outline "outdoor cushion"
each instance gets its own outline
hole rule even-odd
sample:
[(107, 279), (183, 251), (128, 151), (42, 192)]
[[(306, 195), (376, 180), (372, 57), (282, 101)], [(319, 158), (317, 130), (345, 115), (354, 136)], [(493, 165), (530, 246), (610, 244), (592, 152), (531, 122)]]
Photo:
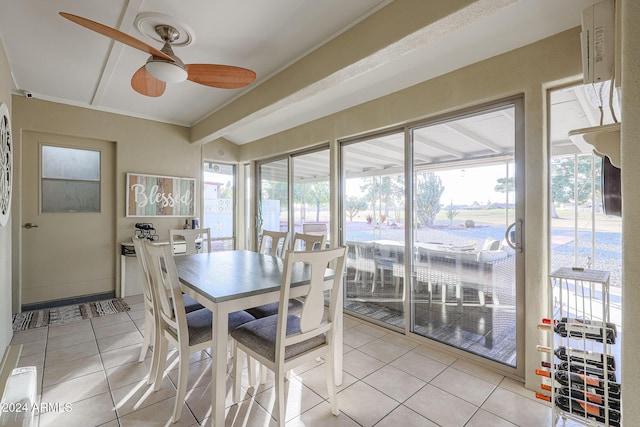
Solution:
[(478, 254), (478, 262), (491, 262), (502, 259), (506, 258), (508, 255), (506, 251), (500, 250), (492, 250), (488, 251), (480, 251)]
[(482, 249), (483, 250), (498, 250), (501, 242), (490, 237), (487, 237), (483, 244)]

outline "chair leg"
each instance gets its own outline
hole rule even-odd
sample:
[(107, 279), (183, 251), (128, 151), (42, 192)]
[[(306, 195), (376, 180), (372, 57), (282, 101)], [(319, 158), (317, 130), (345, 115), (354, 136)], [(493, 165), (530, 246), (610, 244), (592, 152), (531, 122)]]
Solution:
[(251, 387), (255, 387), (256, 385), (256, 364), (257, 362), (252, 358), (247, 355), (246, 358), (248, 371), (249, 381), (249, 386)]
[(336, 387), (334, 377), (334, 366), (335, 366), (333, 354), (333, 349), (328, 352), (325, 362), (326, 364), (326, 379), (328, 391), (329, 398), (329, 402), (331, 406), (331, 411), (333, 415), (339, 415), (339, 408), (337, 400)]
[(154, 322), (150, 312), (145, 309), (146, 313), (145, 314), (145, 328), (142, 346), (138, 360), (138, 362), (142, 362), (145, 358), (150, 345), (152, 340), (153, 333), (155, 332), (153, 326)]
[(233, 357), (233, 375), (234, 379), (233, 386), (233, 403), (238, 403), (240, 400), (241, 387), (242, 365), (241, 360), (242, 358), (239, 350), (237, 344), (234, 348)]
[(276, 406), (278, 427), (284, 427), (286, 418), (286, 406), (285, 383), (285, 377), (284, 372), (280, 371), (275, 373), (276, 379), (275, 386), (276, 396), (276, 400), (275, 404)]
[(259, 370), (260, 380), (259, 384), (265, 384), (267, 380), (267, 368), (262, 364), (260, 364)]
[(159, 337), (158, 342), (157, 351), (157, 355), (156, 359), (152, 363), (152, 369), (154, 377), (153, 380), (153, 392), (159, 390), (162, 381), (163, 373), (165, 369), (168, 352), (168, 341), (163, 337)]
[(178, 356), (179, 361), (179, 365), (177, 387), (176, 397), (172, 419), (173, 424), (180, 419), (183, 405), (185, 400), (187, 385), (189, 370), (189, 360), (190, 356), (188, 347), (186, 345), (185, 348), (180, 348)]
[[(156, 370), (159, 369), (159, 357), (160, 337), (158, 331), (156, 327), (155, 322), (151, 322), (151, 327), (153, 332), (151, 338), (153, 341), (153, 347), (151, 359), (151, 366), (148, 379), (146, 384), (150, 385), (154, 382), (157, 376)], [(145, 334), (146, 332), (146, 326), (145, 328)]]

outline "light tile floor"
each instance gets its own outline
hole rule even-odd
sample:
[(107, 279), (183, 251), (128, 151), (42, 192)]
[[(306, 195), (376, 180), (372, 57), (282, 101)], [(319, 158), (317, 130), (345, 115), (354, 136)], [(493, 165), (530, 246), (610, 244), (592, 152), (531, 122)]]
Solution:
[[(323, 362), (315, 362), (295, 371), (288, 382), (287, 426), (422, 426), (522, 426), (541, 427), (551, 425), (551, 410), (520, 383), (391, 332), (347, 316), (344, 323), (344, 381), (338, 393), (341, 413), (337, 418), (331, 415), (327, 397)], [(161, 389), (153, 393), (146, 383), (150, 362), (150, 351), (145, 362), (137, 363), (144, 330), (143, 298), (136, 296), (127, 298), (131, 311), (69, 324), (14, 333), (12, 344), (24, 344), (19, 366), (37, 366), (40, 385), (40, 400), (55, 408), (55, 403), (67, 404), (71, 411), (55, 410), (39, 414), (39, 426), (168, 426), (174, 403), (177, 375), (174, 353), (169, 358)], [(243, 389), (242, 400), (237, 406), (231, 403), (231, 378), (227, 382), (228, 391), (226, 425), (231, 426), (276, 426), (271, 414), (274, 398), (272, 374), (265, 385)], [(181, 418), (175, 426), (207, 425), (210, 414), (210, 355), (204, 352), (192, 355), (187, 396)], [(248, 388), (246, 377), (242, 382)]]

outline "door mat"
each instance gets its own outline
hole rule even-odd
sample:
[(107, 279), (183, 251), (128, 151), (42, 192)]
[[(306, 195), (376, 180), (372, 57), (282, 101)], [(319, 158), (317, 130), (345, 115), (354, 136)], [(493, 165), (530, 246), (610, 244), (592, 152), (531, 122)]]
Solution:
[(131, 309), (126, 302), (120, 298), (105, 300), (79, 304), (24, 312), (13, 315), (13, 331), (20, 331), (48, 326), (54, 326), (77, 321), (128, 311)]

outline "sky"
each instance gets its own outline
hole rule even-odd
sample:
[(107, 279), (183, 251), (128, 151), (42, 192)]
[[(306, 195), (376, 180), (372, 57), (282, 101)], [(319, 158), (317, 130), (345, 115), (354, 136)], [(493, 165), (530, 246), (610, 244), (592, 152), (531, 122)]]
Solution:
[[(469, 167), (448, 171), (440, 171), (434, 172), (440, 177), (445, 188), (441, 198), (441, 203), (446, 206), (451, 203), (455, 205), (471, 205), (474, 201), (482, 205), (486, 205), (488, 201), (495, 203), (506, 202), (506, 194), (493, 191), (497, 183), (497, 179), (505, 177), (507, 173), (504, 164), (496, 165)], [(363, 180), (359, 179), (352, 179), (347, 181), (347, 196), (362, 196), (362, 192), (360, 188)], [(512, 203), (515, 195), (511, 193), (509, 202)]]

